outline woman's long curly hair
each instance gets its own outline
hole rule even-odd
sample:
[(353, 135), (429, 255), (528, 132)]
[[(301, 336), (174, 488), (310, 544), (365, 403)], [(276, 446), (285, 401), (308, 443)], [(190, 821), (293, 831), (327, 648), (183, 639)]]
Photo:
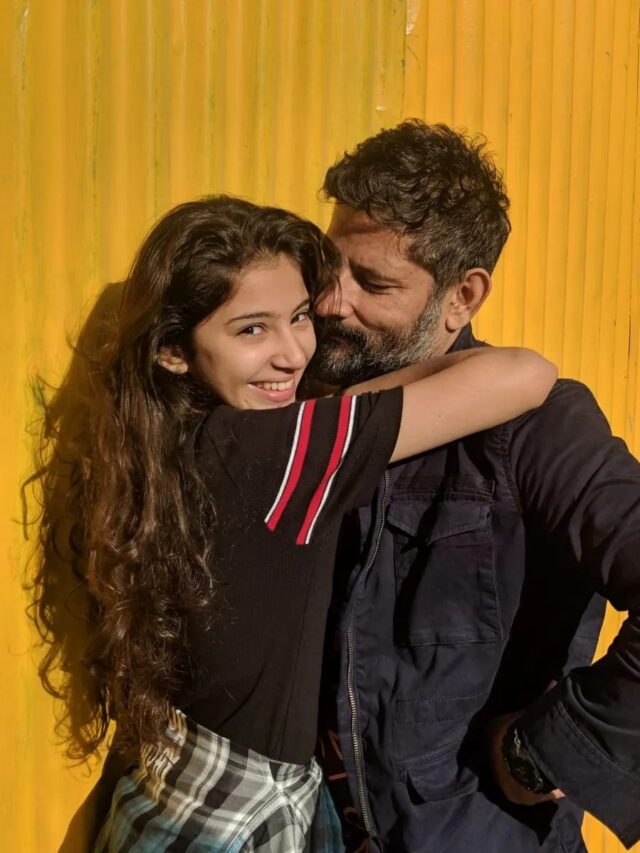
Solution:
[(36, 471), (26, 484), (35, 488), (41, 510), (38, 520), (39, 538), (30, 610), (45, 646), (39, 674), (47, 690), (64, 701), (63, 731), (71, 757), (83, 758), (95, 751), (105, 737), (111, 716), (117, 719), (119, 748), (163, 741), (170, 701), (193, 674), (187, 644), (187, 621), (194, 609), (211, 611), (215, 595), (215, 509), (183, 452), (196, 420), (216, 400), (189, 372), (178, 376), (157, 363), (161, 347), (178, 347), (188, 360), (193, 356), (192, 331), (232, 296), (239, 273), (249, 265), (284, 254), (299, 267), (312, 303), (333, 283), (337, 266), (336, 252), (315, 226), (289, 212), (219, 195), (178, 206), (162, 217), (141, 246), (111, 319), (92, 343), (80, 338), (69, 375), (50, 400), (42, 399), (44, 414)]

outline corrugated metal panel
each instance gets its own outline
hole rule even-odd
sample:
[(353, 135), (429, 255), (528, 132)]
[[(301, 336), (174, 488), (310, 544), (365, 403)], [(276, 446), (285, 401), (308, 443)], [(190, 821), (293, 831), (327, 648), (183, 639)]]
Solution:
[[(0, 602), (0, 624), (7, 629), (0, 645), (0, 667), (9, 701), (0, 702), (0, 728), (4, 732), (5, 780), (0, 791), (0, 847), (27, 853), (53, 850), (89, 784), (82, 770), (67, 771), (52, 741), (51, 712), (34, 675), (19, 579), (24, 549), (17, 524), (17, 484), (29, 467), (24, 424), (33, 413), (28, 383), (37, 369), (56, 380), (68, 360), (64, 329), (72, 331), (102, 283), (122, 277), (141, 236), (158, 214), (179, 201), (213, 191), (228, 191), (290, 207), (326, 224), (329, 212), (315, 197), (327, 164), (357, 140), (410, 114), (486, 132), (505, 172), (513, 200), (514, 233), (496, 280), (496, 290), (479, 321), (480, 333), (496, 342), (521, 342), (542, 348), (594, 388), (615, 427), (640, 452), (638, 338), (640, 318), (637, 154), (638, 0), (348, 0), (7, 0), (0, 4), (0, 248), (5, 273), (4, 306), (9, 359), (0, 391), (0, 434), (5, 482), (0, 509), (0, 542), (8, 569)], [(591, 853), (619, 849), (590, 822), (588, 829)]]
[[(513, 233), (495, 275), (495, 290), (475, 325), (480, 335), (496, 343), (524, 344), (539, 349), (561, 365), (563, 375), (577, 377), (591, 386), (617, 434), (624, 436), (635, 455), (640, 455), (640, 372), (638, 362), (640, 335), (640, 187), (638, 117), (638, 53), (640, 30), (639, 0), (451, 0), (409, 0), (405, 113), (485, 134), (504, 173), (512, 202)], [(590, 853), (613, 853), (624, 848), (590, 816), (584, 824)], [(618, 629), (622, 617), (610, 610), (601, 639), (599, 652), (604, 652)]]

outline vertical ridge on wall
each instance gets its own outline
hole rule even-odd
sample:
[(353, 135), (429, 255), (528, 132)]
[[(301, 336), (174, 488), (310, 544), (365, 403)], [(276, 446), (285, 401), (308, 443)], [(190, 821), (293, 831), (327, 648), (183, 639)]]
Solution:
[[(509, 36), (511, 21), (511, 4), (503, 4), (498, 0), (484, 0), (484, 37), (485, 41), (484, 58), (486, 73), (480, 76), (483, 87), (483, 108), (480, 126), (487, 137), (489, 150), (493, 152), (506, 151), (507, 139), (507, 123), (505, 119), (504, 93), (508, 91), (509, 79), (509, 66), (511, 59), (511, 40)], [(493, 314), (484, 316), (482, 334), (491, 340), (501, 340), (503, 333), (501, 318), (504, 314), (504, 302), (505, 294), (503, 270), (499, 264), (495, 278), (496, 286), (491, 298), (496, 308)], [(499, 162), (500, 167), (504, 170), (504, 163)]]
[[(526, 280), (527, 262), (530, 252), (526, 242), (529, 226), (528, 207), (529, 172), (527, 165), (530, 156), (531, 136), (530, 110), (531, 104), (531, 65), (533, 26), (531, 2), (512, 4), (510, 27), (510, 40), (519, 46), (519, 50), (511, 50), (509, 58), (508, 87), (506, 94), (508, 109), (506, 145), (504, 165), (509, 192), (512, 202), (512, 230), (504, 257), (504, 278), (506, 290), (503, 306), (503, 336), (510, 335), (540, 348), (533, 323), (530, 330), (524, 323), (524, 310), (527, 293)], [(487, 307), (491, 310), (490, 302)]]
[[(632, 442), (631, 446), (637, 449), (640, 445), (640, 287), (638, 283), (640, 279), (640, 142), (638, 131), (640, 124), (640, 42), (636, 34), (640, 29), (640, 10), (632, 10), (629, 31), (630, 57), (630, 83), (628, 91), (628, 114), (630, 118), (626, 130), (626, 149), (628, 156), (624, 162), (633, 164), (634, 178), (629, 184), (625, 194), (628, 201), (626, 211), (632, 221), (630, 278), (632, 283), (629, 356), (629, 381), (628, 385), (630, 402), (628, 413), (625, 412), (625, 430)], [(634, 92), (632, 70), (635, 71), (636, 86)]]
[[(625, 435), (633, 446), (638, 447), (637, 436), (626, 415), (630, 411), (634, 392), (640, 387), (630, 368), (630, 348), (640, 335), (640, 316), (633, 304), (633, 291), (639, 290), (637, 266), (635, 272), (635, 288), (633, 287), (632, 254), (634, 226), (638, 222), (640, 197), (634, 191), (638, 168), (638, 37), (638, 10), (631, 5), (617, 2), (615, 10), (611, 88), (612, 96), (609, 120), (609, 135), (611, 140), (620, 141), (618, 145), (610, 145), (607, 164), (607, 204), (605, 218), (604, 260), (602, 275), (612, 283), (611, 302), (613, 309), (608, 360), (601, 354), (598, 369), (598, 387), (600, 398), (610, 414), (614, 430)], [(625, 386), (613, 394), (617, 376), (625, 379)]]
[(573, 37), (573, 42), (570, 46), (573, 66), (571, 88), (562, 95), (570, 120), (569, 130), (571, 145), (569, 155), (570, 171), (568, 221), (568, 232), (573, 236), (567, 246), (567, 260), (564, 284), (565, 318), (562, 336), (563, 356), (561, 363), (566, 375), (581, 376), (581, 335), (584, 307), (585, 260), (587, 251), (586, 236), (586, 225), (588, 208), (589, 166), (589, 153), (591, 142), (591, 123), (589, 94), (594, 57), (593, 50), (594, 6), (590, 4), (584, 14), (576, 15), (572, 29), (566, 34)]
[(591, 110), (589, 136), (591, 143), (589, 149), (585, 239), (585, 262), (581, 271), (584, 278), (582, 323), (580, 345), (580, 373), (590, 377), (590, 384), (598, 394), (601, 390), (597, 385), (598, 361), (604, 327), (602, 312), (606, 307), (611, 292), (609, 276), (603, 278), (603, 243), (606, 203), (607, 177), (608, 115), (611, 93), (611, 43), (613, 16), (610, 7), (605, 13), (603, 4), (598, 4), (593, 22), (593, 63), (591, 67), (591, 86), (584, 92), (584, 104), (589, 104)]
[(563, 294), (558, 292), (558, 282), (568, 282), (568, 262), (566, 244), (569, 238), (569, 198), (571, 182), (568, 166), (571, 155), (571, 113), (566, 104), (566, 92), (570, 91), (573, 80), (573, 45), (572, 38), (575, 9), (571, 4), (558, 4), (553, 11), (551, 54), (550, 60), (553, 70), (549, 95), (550, 106), (549, 123), (554, 128), (555, 138), (549, 153), (549, 185), (555, 189), (548, 197), (545, 228), (546, 254), (545, 276), (541, 281), (546, 302), (554, 305), (555, 310), (547, 311), (545, 316), (544, 337), (545, 350), (556, 363), (561, 364), (563, 353), (563, 333), (567, 308)]
[[(546, 349), (545, 333), (547, 316), (556, 312), (547, 310), (548, 302), (543, 296), (546, 284), (554, 285), (557, 279), (557, 272), (548, 265), (548, 247), (553, 237), (548, 225), (555, 194), (550, 191), (550, 146), (546, 135), (541, 129), (550, 127), (551, 102), (548, 96), (553, 84), (554, 74), (552, 46), (553, 32), (553, 3), (547, 3), (546, 14), (533, 14), (533, 8), (528, 23), (532, 31), (530, 63), (527, 63), (529, 78), (528, 82), (529, 92), (528, 124), (526, 131), (529, 146), (528, 157), (523, 156), (522, 168), (527, 172), (526, 189), (522, 198), (526, 200), (526, 221), (524, 234), (525, 270), (524, 281), (523, 328), (526, 328), (525, 335), (537, 348)], [(532, 236), (540, 246), (539, 251), (532, 243)], [(520, 230), (519, 222), (515, 219), (514, 226)], [(552, 291), (550, 302), (552, 307), (554, 295)], [(515, 282), (511, 289), (519, 289)], [(506, 167), (509, 173), (509, 160)]]
[[(409, 5), (405, 114), (468, 129), (471, 134), (485, 134), (505, 177), (512, 204), (513, 231), (494, 278), (494, 292), (475, 322), (476, 332), (495, 343), (525, 344), (540, 349), (561, 366), (562, 374), (583, 380), (595, 393), (616, 434), (624, 436), (635, 454), (640, 456), (640, 376), (637, 356), (640, 345), (640, 220), (638, 106), (638, 49), (640, 33), (640, 3), (636, 0), (594, 0), (577, 4), (571, 0), (521, 0), (507, 4), (498, 0), (417, 0)], [(585, 834), (591, 853), (622, 851), (622, 845), (591, 817), (586, 817)], [(619, 629), (623, 616), (609, 609), (596, 654), (602, 655)]]
[[(23, 292), (20, 286), (22, 258), (16, 248), (23, 238), (24, 226), (25, 171), (26, 103), (19, 95), (23, 90), (23, 46), (27, 21), (25, 4), (14, 1), (0, 5), (0, 56), (6, 59), (0, 62), (0, 128), (12, 128), (11, 132), (0, 147), (0, 238), (3, 242), (3, 261), (2, 284), (4, 321), (11, 335), (7, 353), (14, 371), (8, 370), (0, 387), (0, 441), (5, 454), (19, 453), (24, 444), (23, 429), (21, 423), (23, 377), (14, 376), (22, 360), (27, 338)], [(5, 559), (3, 567), (4, 588), (0, 600), (0, 626), (14, 626), (16, 621), (16, 595), (7, 594), (7, 587), (17, 588), (19, 573), (15, 565), (15, 557), (19, 549), (19, 531), (4, 519), (0, 529), (0, 546)], [(10, 701), (0, 702), (0, 725), (3, 732), (11, 732), (17, 757), (25, 753), (25, 734), (15, 730), (16, 721)], [(2, 502), (3, 514), (15, 519), (18, 507), (16, 483), (12, 478), (12, 494), (5, 497)], [(3, 635), (0, 664), (8, 669), (9, 656), (14, 650), (13, 637)], [(16, 474), (3, 465), (5, 475)], [(0, 799), (8, 799), (10, 793), (3, 791)], [(16, 678), (8, 679), (17, 688)], [(20, 695), (14, 699), (20, 703)]]

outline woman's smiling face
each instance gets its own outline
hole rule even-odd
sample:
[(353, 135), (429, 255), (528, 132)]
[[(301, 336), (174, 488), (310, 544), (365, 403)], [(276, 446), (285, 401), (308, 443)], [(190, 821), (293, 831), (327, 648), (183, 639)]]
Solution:
[(192, 340), (195, 356), (190, 367), (199, 378), (209, 384), (224, 402), (238, 409), (258, 409), (285, 406), (294, 401), (298, 384), (317, 344), (310, 314), (309, 298), (299, 267), (284, 254), (273, 258), (260, 260), (246, 268), (239, 276), (232, 297), (194, 329)]

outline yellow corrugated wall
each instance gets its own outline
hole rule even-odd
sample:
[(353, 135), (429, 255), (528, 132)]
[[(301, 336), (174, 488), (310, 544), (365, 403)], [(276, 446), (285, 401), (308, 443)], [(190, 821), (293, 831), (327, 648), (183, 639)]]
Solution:
[[(525, 343), (540, 349), (593, 388), (615, 429), (640, 454), (639, 283), (638, 59), (640, 0), (2, 0), (0, 7), (0, 248), (5, 339), (4, 378), (0, 384), (0, 446), (2, 450), (0, 632), (2, 775), (0, 783), (0, 850), (40, 853), (56, 850), (71, 815), (92, 782), (84, 768), (67, 769), (53, 741), (51, 707), (35, 677), (20, 581), (26, 551), (19, 526), (18, 484), (29, 468), (29, 443), (24, 427), (33, 414), (30, 384), (37, 370), (54, 380), (62, 375), (68, 356), (64, 333), (73, 332), (102, 283), (122, 277), (140, 239), (155, 217), (174, 203), (208, 192), (226, 191), (290, 207), (326, 225), (329, 212), (316, 196), (326, 166), (357, 140), (410, 114), (485, 133), (505, 173), (513, 202), (514, 231), (496, 276), (496, 288), (476, 327), (493, 342)], [(590, 853), (613, 853), (623, 848), (592, 819), (586, 821)], [(603, 635), (604, 645), (618, 626), (618, 616), (610, 615)]]

